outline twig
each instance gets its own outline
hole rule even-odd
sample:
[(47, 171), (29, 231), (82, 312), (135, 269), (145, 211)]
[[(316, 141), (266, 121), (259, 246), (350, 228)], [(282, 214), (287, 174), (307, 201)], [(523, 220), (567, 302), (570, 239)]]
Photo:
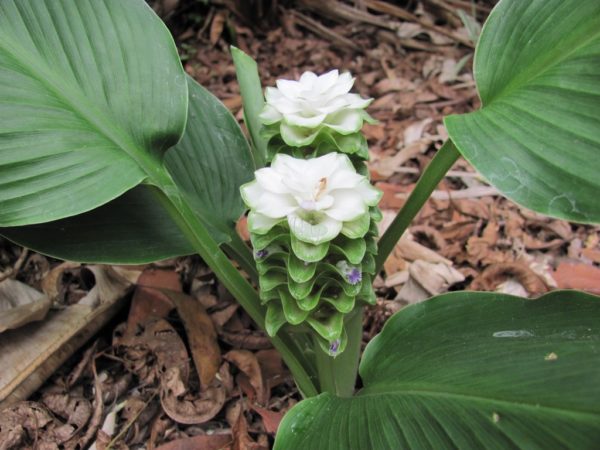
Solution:
[(482, 5), (475, 3), (471, 0), (472, 1), (458, 0), (445, 0), (449, 3), (456, 5), (465, 9), (469, 9), (474, 8), (479, 11), (488, 14), (491, 12), (491, 8), (484, 5)]
[[(494, 196), (501, 195), (497, 189), (491, 186), (477, 186), (475, 187), (452, 191), (434, 190), (432, 193), (430, 198), (438, 200), (450, 200), (474, 198), (489, 196)], [(395, 196), (399, 198), (404, 198), (408, 197), (409, 193), (399, 193)]]
[(332, 41), (332, 43), (336, 43), (340, 46), (348, 48), (358, 52), (363, 53), (365, 49), (363, 49), (350, 40), (326, 27), (313, 19), (295, 11), (291, 11), (299, 24), (321, 36)]
[(28, 253), (28, 249), (23, 247), (21, 252), (18, 258), (13, 267), (9, 269), (5, 272), (0, 274), (0, 282), (4, 281), (5, 279), (13, 277), (17, 275), (24, 263), (27, 257)]
[(141, 407), (137, 413), (128, 421), (114, 438), (110, 441), (106, 447), (106, 450), (110, 450), (116, 443), (129, 429), (135, 422), (150, 403), (156, 396), (159, 390), (155, 390), (151, 396), (144, 404), (142, 408)]
[[(389, 21), (384, 20), (380, 17), (369, 13), (360, 9), (354, 8), (342, 2), (334, 0), (300, 0), (299, 4), (308, 9), (337, 21), (362, 22), (377, 26), (377, 27), (395, 30), (395, 24)], [(366, 5), (365, 0), (362, 0), (363, 6)]]
[(454, 7), (450, 5), (443, 0), (425, 0), (429, 3), (442, 9), (443, 9), (451, 14), (455, 17), (459, 19), (460, 19), (460, 16), (457, 11), (457, 7)]
[(92, 362), (91, 366), (94, 379), (95, 403), (94, 411), (87, 430), (84, 436), (79, 440), (78, 444), (79, 448), (87, 448), (88, 443), (96, 433), (100, 427), (104, 408), (104, 404), (101, 386), (96, 369), (96, 358), (92, 358)]
[[(445, 177), (456, 178), (479, 178), (481, 177), (479, 173), (473, 172), (459, 171), (451, 170), (446, 173)], [(400, 168), (394, 169), (394, 173), (419, 174), (423, 173), (420, 169), (413, 167), (398, 167)]]
[(382, 13), (391, 15), (399, 18), (405, 20), (418, 23), (424, 28), (431, 30), (450, 38), (470, 48), (474, 48), (474, 44), (469, 40), (455, 34), (455, 33), (448, 31), (443, 28), (430, 23), (409, 12), (404, 9), (382, 1), (376, 0), (367, 0), (367, 7), (371, 9)]

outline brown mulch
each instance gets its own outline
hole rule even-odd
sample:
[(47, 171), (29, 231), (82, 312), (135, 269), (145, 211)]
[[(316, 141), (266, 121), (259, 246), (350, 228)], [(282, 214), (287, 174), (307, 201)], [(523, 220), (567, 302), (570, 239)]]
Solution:
[[(31, 398), (5, 409), (0, 417), (0, 448), (68, 448), (138, 448), (269, 449), (281, 418), (301, 397), (276, 351), (198, 257), (186, 257), (140, 268), (143, 272), (125, 310), (65, 365)], [(442, 121), (444, 116), (468, 112), (480, 107), (472, 75), (472, 51), (468, 33), (457, 13), (459, 8), (471, 15), (476, 4), (475, 22), (482, 24), (493, 2), (451, 0), (388, 2), (403, 5), (400, 12), (369, 0), (343, 2), (355, 16), (350, 21), (347, 9), (327, 9), (332, 1), (240, 1), (204, 2), (163, 0), (154, 4), (176, 37), (186, 71), (221, 99), (238, 119), (242, 118), (241, 101), (228, 46), (233, 43), (257, 59), (263, 84), (272, 86), (277, 78), (298, 78), (305, 69), (321, 73), (337, 67), (356, 76), (355, 91), (375, 99), (369, 110), (380, 124), (365, 126), (371, 153), (370, 170), (373, 181), (383, 192), (384, 228), (402, 206), (419, 175), (447, 137)], [(389, 316), (403, 306), (449, 290), (473, 289), (536, 296), (557, 288), (579, 288), (600, 294), (600, 229), (539, 216), (502, 197), (461, 158), (438, 187), (386, 263), (375, 283), (379, 303), (366, 312), (365, 340), (375, 335)], [(0, 276), (15, 278), (41, 291), (59, 262), (32, 252), (20, 258), (21, 249), (0, 238)], [(59, 272), (60, 287), (52, 296), (61, 307), (78, 302), (92, 287), (84, 268), (77, 266)], [(403, 10), (415, 16), (410, 21), (401, 16)], [(164, 287), (179, 294), (165, 295)]]

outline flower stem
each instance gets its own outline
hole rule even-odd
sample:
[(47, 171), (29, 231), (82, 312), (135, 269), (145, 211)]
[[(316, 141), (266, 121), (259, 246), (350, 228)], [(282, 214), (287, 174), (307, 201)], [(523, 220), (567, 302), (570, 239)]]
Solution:
[[(261, 303), (257, 292), (235, 267), (211, 236), (206, 228), (180, 194), (176, 186), (168, 174), (165, 172), (160, 175), (158, 182), (161, 190), (154, 190), (159, 200), (169, 213), (198, 253), (212, 270), (223, 285), (235, 298), (260, 328), (264, 330), (265, 310)], [(299, 349), (293, 345), (290, 339), (277, 337), (271, 338), (274, 346), (281, 354), (285, 362), (292, 373), (297, 384), (303, 395), (310, 397), (318, 394), (307, 368), (306, 360)]]
[(346, 331), (348, 335), (348, 342), (345, 349), (340, 355), (335, 358), (324, 352), (319, 344), (315, 341), (314, 345), (320, 388), (320, 392), (329, 392), (340, 397), (351, 397), (355, 390), (360, 354), (362, 338), (362, 330), (363, 306), (358, 306), (353, 312), (349, 313), (349, 317), (346, 324)]
[(378, 254), (376, 258), (376, 269), (378, 273), (381, 269), (383, 264), (404, 232), (421, 209), (435, 188), (460, 155), (452, 141), (448, 139), (435, 155), (424, 171), (404, 205), (392, 223), (380, 239), (379, 244)]
[(225, 245), (232, 257), (239, 263), (241, 267), (250, 277), (254, 282), (258, 282), (258, 274), (253, 255), (251, 250), (236, 232), (231, 237), (231, 241), (224, 244)]

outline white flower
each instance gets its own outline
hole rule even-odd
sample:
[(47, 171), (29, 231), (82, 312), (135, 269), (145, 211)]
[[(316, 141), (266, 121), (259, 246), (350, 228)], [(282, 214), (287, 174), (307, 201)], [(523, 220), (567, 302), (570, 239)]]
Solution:
[(325, 127), (345, 135), (357, 132), (361, 129), (364, 120), (372, 120), (364, 110), (373, 99), (362, 99), (359, 94), (349, 93), (353, 85), (354, 80), (349, 73), (338, 74), (338, 70), (333, 70), (325, 74), (318, 76), (312, 72), (304, 72), (298, 81), (281, 79), (277, 81), (277, 88), (267, 86), (266, 93), (266, 105), (260, 116), (263, 123), (267, 125), (272, 125), (280, 122), (280, 133), (286, 144), (292, 146), (304, 146), (312, 143), (320, 129)]
[(366, 177), (357, 173), (350, 160), (346, 155), (334, 152), (314, 159), (299, 159), (283, 154), (277, 154), (270, 167), (260, 169), (255, 172), (256, 180), (241, 186), (241, 193), (245, 203), (251, 209), (248, 219), (249, 231), (258, 234), (265, 234), (276, 224), (286, 219), (292, 233), (301, 241), (317, 245), (332, 240), (341, 232), (352, 238), (361, 237), (367, 232), (366, 228), (356, 232), (365, 222), (368, 228), (369, 207), (377, 205), (382, 194), (379, 190), (372, 186)]

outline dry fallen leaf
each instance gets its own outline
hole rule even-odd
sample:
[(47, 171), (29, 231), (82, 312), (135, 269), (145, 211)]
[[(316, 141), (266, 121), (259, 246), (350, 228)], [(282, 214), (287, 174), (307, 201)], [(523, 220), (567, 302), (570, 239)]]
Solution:
[(547, 292), (548, 288), (542, 278), (524, 263), (517, 262), (511, 263), (495, 263), (485, 268), (483, 272), (474, 279), (469, 286), (470, 290), (496, 291), (500, 285), (508, 280), (513, 279), (519, 282), (530, 295), (540, 295)]
[(231, 434), (213, 434), (209, 435), (203, 435), (193, 436), (175, 440), (162, 445), (154, 450), (221, 450), (228, 446), (232, 441), (232, 437)]
[(0, 283), (0, 333), (9, 329), (14, 329), (31, 322), (42, 320), (46, 315), (49, 310), (52, 303), (49, 297), (23, 283), (9, 278)]
[(464, 276), (450, 265), (443, 263), (434, 263), (421, 260), (417, 260), (410, 264), (408, 271), (410, 276), (408, 280), (401, 288), (395, 300), (412, 304), (424, 300), (430, 297), (447, 291), (449, 287), (458, 282), (464, 281)]
[(196, 396), (188, 391), (187, 386), (183, 383), (179, 368), (178, 367), (168, 368), (161, 379), (161, 392), (160, 396), (161, 404), (164, 410), (171, 418), (177, 422), (185, 424), (198, 424), (207, 422), (217, 415), (222, 408), (226, 400), (225, 389), (220, 383), (216, 383), (206, 388)]
[(255, 354), (246, 350), (232, 350), (223, 356), (225, 359), (235, 365), (248, 379), (250, 384), (255, 391), (256, 401), (260, 404), (264, 404), (266, 401), (265, 395), (266, 393), (261, 370)]
[(554, 277), (560, 289), (578, 289), (587, 291), (596, 294), (600, 294), (600, 268), (591, 265), (574, 262), (561, 262), (554, 274)]
[(193, 360), (200, 379), (200, 385), (202, 389), (206, 388), (211, 384), (215, 377), (221, 364), (221, 360), (220, 349), (217, 340), (217, 335), (212, 322), (206, 311), (202, 306), (199, 301), (189, 296), (179, 293), (164, 290), (163, 292), (171, 298), (175, 304), (179, 315), (183, 322), (186, 331)]
[(274, 411), (254, 405), (251, 405), (251, 408), (261, 416), (266, 432), (273, 435), (277, 432), (278, 427), (285, 413), (281, 411)]

